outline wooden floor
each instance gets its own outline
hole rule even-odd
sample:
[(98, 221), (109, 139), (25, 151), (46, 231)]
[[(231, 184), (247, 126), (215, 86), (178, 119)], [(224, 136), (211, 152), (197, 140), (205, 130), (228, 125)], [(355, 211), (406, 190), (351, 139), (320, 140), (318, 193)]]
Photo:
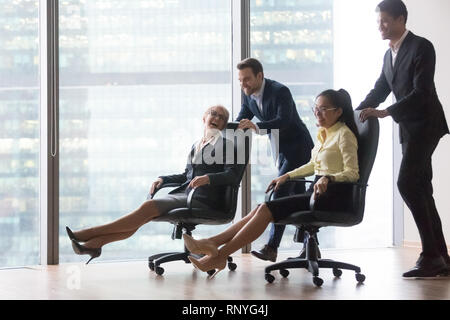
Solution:
[[(450, 300), (450, 277), (437, 280), (406, 280), (401, 277), (402, 273), (414, 265), (419, 252), (413, 248), (383, 248), (381, 249), (334, 250), (322, 250), (322, 257), (355, 264), (361, 267), (362, 271), (366, 276), (366, 281), (361, 285), (357, 284), (353, 271), (345, 271), (340, 278), (335, 278), (330, 270), (323, 270), (320, 275), (325, 283), (319, 288), (313, 285), (310, 274), (305, 270), (291, 270), (289, 278), (282, 278), (278, 272), (274, 272), (275, 281), (269, 285), (264, 278), (264, 269), (269, 263), (257, 259), (248, 254), (234, 254), (234, 259), (238, 266), (235, 272), (224, 270), (213, 279), (208, 279), (206, 273), (194, 270), (191, 265), (180, 262), (173, 262), (164, 265), (165, 275), (159, 276), (149, 270), (146, 261), (139, 261), (115, 263), (93, 263), (87, 266), (82, 263), (76, 264), (64, 264), (57, 266), (42, 266), (0, 270), (0, 299), (53, 300), (65, 299), (72, 300), (86, 299), (93, 300), (99, 299), (174, 300), (312, 300), (415, 300)], [(283, 259), (296, 254), (294, 251), (279, 255)]]

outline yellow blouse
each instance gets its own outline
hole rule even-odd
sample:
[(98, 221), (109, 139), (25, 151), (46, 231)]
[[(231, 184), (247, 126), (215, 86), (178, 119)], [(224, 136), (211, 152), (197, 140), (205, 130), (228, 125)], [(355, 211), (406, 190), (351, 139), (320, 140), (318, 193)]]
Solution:
[(318, 141), (311, 152), (311, 158), (310, 162), (292, 171), (288, 172), (289, 178), (294, 178), (311, 176), (312, 174), (326, 176), (333, 176), (335, 182), (356, 182), (359, 178), (359, 171), (357, 151), (358, 147), (357, 139), (351, 130), (342, 122), (339, 121), (331, 127), (327, 129), (321, 127), (317, 135)]

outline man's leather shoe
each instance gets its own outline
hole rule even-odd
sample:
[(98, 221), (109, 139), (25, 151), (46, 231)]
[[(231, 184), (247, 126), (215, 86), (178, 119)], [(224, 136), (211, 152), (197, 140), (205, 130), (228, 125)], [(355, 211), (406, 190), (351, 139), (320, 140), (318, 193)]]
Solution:
[(263, 260), (275, 262), (277, 257), (277, 249), (275, 249), (267, 245), (266, 244), (263, 248), (258, 251), (251, 251), (251, 254), (258, 258)]
[(426, 258), (421, 256), (416, 264), (416, 266), (411, 269), (403, 274), (403, 278), (433, 278), (443, 276), (448, 276), (449, 272), (448, 267), (445, 261), (441, 256), (434, 258)]
[(448, 256), (444, 258), (445, 261), (449, 269), (450, 269), (450, 256), (446, 255)]

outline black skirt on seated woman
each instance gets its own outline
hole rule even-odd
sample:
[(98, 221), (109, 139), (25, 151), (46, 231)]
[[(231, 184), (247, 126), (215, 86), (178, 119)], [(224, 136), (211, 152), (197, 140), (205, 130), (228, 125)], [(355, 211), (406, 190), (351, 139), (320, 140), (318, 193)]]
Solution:
[[(353, 184), (344, 184), (328, 185), (327, 191), (316, 199), (315, 204), (315, 210), (326, 211), (343, 211), (345, 212), (351, 210), (353, 206), (352, 202)], [(313, 192), (313, 184), (309, 184), (311, 185), (305, 193), (276, 199), (265, 203), (271, 212), (275, 223), (285, 218), (298, 211), (306, 211), (310, 210), (310, 198)], [(322, 176), (316, 176), (314, 183), (316, 183)]]

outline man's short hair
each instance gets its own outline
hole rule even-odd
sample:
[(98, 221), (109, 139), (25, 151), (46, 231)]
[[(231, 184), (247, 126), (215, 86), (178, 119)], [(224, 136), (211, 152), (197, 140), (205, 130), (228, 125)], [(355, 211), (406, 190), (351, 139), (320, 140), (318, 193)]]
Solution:
[(401, 16), (403, 16), (405, 20), (405, 25), (407, 20), (408, 14), (408, 12), (406, 7), (402, 0), (382, 0), (384, 1), (380, 2), (376, 8), (376, 12), (385, 12), (387, 13), (395, 19), (396, 19)]
[(259, 72), (263, 73), (263, 67), (262, 65), (257, 59), (253, 58), (247, 58), (242, 61), (238, 63), (237, 68), (238, 70), (242, 70), (246, 68), (251, 68), (252, 71), (255, 76), (257, 76)]

